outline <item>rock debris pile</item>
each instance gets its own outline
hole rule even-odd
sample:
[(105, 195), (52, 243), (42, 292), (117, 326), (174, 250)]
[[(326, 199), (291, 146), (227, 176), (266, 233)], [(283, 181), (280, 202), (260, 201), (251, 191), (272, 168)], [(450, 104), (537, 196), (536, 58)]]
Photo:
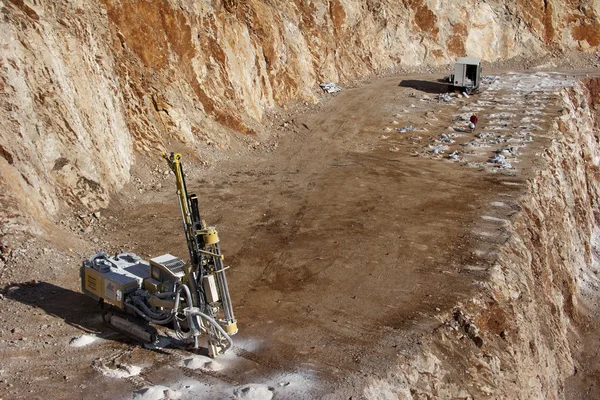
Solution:
[[(536, 138), (545, 135), (541, 125), (551, 122), (551, 114), (547, 110), (554, 105), (559, 89), (574, 85), (574, 80), (567, 78), (562, 74), (537, 72), (539, 73), (512, 73), (502, 77), (496, 76), (484, 77), (482, 91), (475, 101), (460, 108), (461, 113), (452, 118), (455, 124), (448, 129), (459, 134), (440, 134), (429, 144), (422, 148), (421, 154), (438, 158), (445, 154), (450, 153), (446, 158), (455, 161), (460, 161), (463, 166), (483, 168), (489, 172), (516, 173), (521, 155)], [(474, 133), (471, 133), (467, 125), (470, 116), (475, 113), (479, 116), (479, 123)]]

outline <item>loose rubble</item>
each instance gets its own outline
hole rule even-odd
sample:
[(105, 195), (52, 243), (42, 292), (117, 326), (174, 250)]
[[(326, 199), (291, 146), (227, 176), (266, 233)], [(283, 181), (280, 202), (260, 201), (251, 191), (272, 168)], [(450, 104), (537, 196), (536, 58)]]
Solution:
[(321, 83), (320, 86), (323, 90), (325, 92), (329, 94), (340, 92), (342, 89), (336, 84), (332, 82), (323, 82), (325, 83)]

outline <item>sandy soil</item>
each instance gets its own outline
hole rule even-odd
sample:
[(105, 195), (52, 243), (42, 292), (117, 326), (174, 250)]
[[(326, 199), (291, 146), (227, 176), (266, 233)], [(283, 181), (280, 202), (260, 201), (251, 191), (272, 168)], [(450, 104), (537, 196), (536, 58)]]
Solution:
[[(547, 139), (535, 133), (533, 143), (517, 143), (518, 157), (508, 154), (513, 168), (502, 169), (488, 161), (498, 148), (507, 148), (510, 143), (485, 144), (486, 137), (469, 147), (460, 144), (478, 140), (475, 135), (484, 131), (501, 135), (498, 118), (514, 133), (522, 127), (526, 109), (514, 103), (527, 100), (499, 87), (491, 99), (485, 93), (444, 103), (436, 96), (447, 89), (438, 76), (417, 75), (378, 80), (361, 87), (340, 92), (316, 114), (295, 116), (288, 134), (266, 150), (224, 161), (204, 170), (184, 163), (191, 171), (188, 188), (199, 195), (204, 219), (220, 231), (234, 308), (240, 329), (231, 353), (207, 366), (182, 349), (146, 349), (102, 326), (95, 302), (78, 292), (78, 261), (97, 246), (112, 251), (127, 249), (145, 257), (168, 253), (187, 257), (173, 175), (166, 175), (160, 188), (140, 193), (131, 185), (96, 219), (94, 227), (75, 240), (68, 235), (49, 238), (54, 246), (26, 264), (16, 262), (14, 269), (32, 266), (36, 274), (14, 273), (14, 279), (30, 275), (39, 281), (32, 285), (17, 285), (6, 290), (0, 311), (3, 366), (0, 370), (0, 398), (115, 398), (175, 396), (258, 398), (309, 398), (347, 386), (349, 393), (360, 394), (361, 387), (352, 388), (351, 376), (384, 374), (400, 351), (416, 351), (420, 337), (440, 325), (435, 316), (450, 311), (459, 300), (469, 298), (495, 258), (494, 248), (506, 240), (504, 222), (517, 211), (516, 200)], [(535, 123), (541, 134), (559, 110), (553, 104), (550, 88), (530, 88), (539, 102), (530, 109), (542, 111)], [(473, 134), (458, 116), (476, 111), (481, 119)], [(71, 254), (67, 265), (52, 267), (53, 254)], [(457, 162), (447, 158), (452, 150), (459, 150)], [(134, 391), (163, 384), (156, 392)], [(434, 154), (434, 147), (448, 145), (443, 154)], [(415, 126), (415, 131), (398, 132), (404, 126)], [(157, 157), (146, 164), (161, 163)]]

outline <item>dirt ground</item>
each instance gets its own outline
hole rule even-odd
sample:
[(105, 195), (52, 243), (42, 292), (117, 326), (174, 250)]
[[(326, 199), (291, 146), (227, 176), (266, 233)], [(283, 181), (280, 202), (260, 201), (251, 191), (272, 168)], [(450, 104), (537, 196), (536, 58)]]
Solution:
[[(501, 145), (481, 148), (460, 147), (490, 126), (499, 124), (490, 115), (504, 112), (511, 101), (485, 101), (485, 93), (446, 102), (436, 96), (447, 89), (438, 76), (419, 75), (381, 79), (337, 94), (318, 113), (297, 116), (269, 152), (260, 150), (202, 169), (184, 160), (184, 168), (192, 169), (186, 186), (199, 196), (202, 216), (219, 230), (235, 313), (240, 330), (230, 355), (216, 361), (221, 368), (190, 369), (180, 365), (192, 355), (180, 349), (147, 349), (103, 327), (95, 302), (79, 293), (78, 265), (96, 249), (132, 251), (146, 258), (167, 252), (185, 258), (187, 254), (173, 175), (165, 175), (160, 186), (140, 193), (132, 184), (117, 197), (109, 208), (93, 218), (93, 230), (77, 233), (54, 233), (45, 249), (36, 249), (34, 244), (14, 262), (13, 272), (2, 277), (2, 285), (36, 278), (36, 283), (15, 285), (5, 290), (0, 309), (2, 365), (0, 369), (0, 398), (131, 398), (133, 392), (147, 386), (164, 385), (184, 395), (212, 398), (245, 397), (240, 388), (250, 387), (257, 393), (265, 389), (277, 398), (312, 398), (348, 385), (348, 393), (361, 394), (348, 378), (358, 375), (383, 376), (400, 351), (415, 351), (422, 336), (440, 324), (434, 316), (449, 312), (459, 300), (469, 298), (495, 258), (494, 249), (507, 239), (503, 222), (518, 210), (516, 203), (528, 175), (547, 139), (540, 135), (526, 147), (518, 147), (521, 157), (505, 170), (487, 161)], [(536, 124), (542, 132), (558, 112), (550, 95), (538, 95), (543, 111)], [(473, 111), (481, 117), (476, 131), (470, 134), (458, 116)], [(106, 371), (123, 371), (124, 364), (142, 367), (141, 373), (119, 379)], [(83, 347), (69, 346), (71, 339), (87, 333), (98, 340)], [(164, 164), (158, 155), (135, 168)], [(435, 155), (435, 147), (448, 142), (450, 149)], [(397, 341), (391, 346), (381, 347), (383, 337)], [(447, 159), (453, 149), (460, 151), (458, 160)], [(55, 266), (65, 253), (68, 264)], [(417, 129), (401, 132), (397, 130), (408, 125)], [(519, 125), (510, 115), (507, 124)]]

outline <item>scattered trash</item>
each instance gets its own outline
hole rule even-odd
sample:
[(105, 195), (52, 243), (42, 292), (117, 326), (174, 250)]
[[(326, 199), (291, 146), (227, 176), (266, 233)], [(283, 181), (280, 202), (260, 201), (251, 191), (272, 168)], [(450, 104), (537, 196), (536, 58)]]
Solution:
[(496, 154), (492, 158), (488, 160), (488, 162), (496, 164), (498, 164), (500, 168), (512, 168), (511, 164), (507, 161), (506, 157), (500, 154)]
[(332, 82), (323, 82), (325, 83), (321, 83), (320, 86), (325, 92), (330, 94), (333, 93), (340, 92), (342, 89), (336, 84)]
[(500, 148), (495, 151), (497, 154), (501, 154), (504, 153), (509, 154), (513, 156), (517, 156), (520, 155), (520, 154), (517, 149), (518, 148), (512, 147), (508, 147), (510, 148)]
[(471, 132), (471, 129), (467, 127), (449, 127), (448, 131), (449, 130), (457, 132)]
[(388, 149), (390, 150), (388, 151), (393, 152), (398, 152), (400, 149), (397, 147), (392, 147)]
[(459, 153), (456, 149), (455, 151), (448, 155), (448, 159), (454, 160), (458, 161), (459, 159)]
[(487, 145), (485, 144), (480, 143), (476, 141), (468, 141), (470, 142), (466, 142), (459, 144), (462, 146), (483, 147), (487, 147)]
[(445, 145), (440, 145), (434, 146), (436, 145), (430, 145), (429, 148), (430, 148), (430, 152), (434, 155), (438, 155), (443, 154), (447, 149), (448, 151), (449, 147)]
[(466, 92), (462, 92), (462, 94), (465, 98), (469, 98), (470, 97)]
[(443, 93), (439, 94), (438, 97), (437, 97), (439, 101), (451, 102), (452, 100), (452, 96), (448, 93)]
[(491, 75), (489, 76), (485, 76), (481, 77), (481, 83), (484, 84), (490, 84), (494, 83), (499, 80), (500, 80), (500, 78), (499, 76), (495, 76)]
[(485, 143), (490, 144), (500, 144), (506, 142), (506, 141), (507, 140), (502, 137), (497, 137), (497, 138), (486, 140)]
[(438, 140), (444, 143), (450, 144), (455, 142), (456, 141), (451, 138), (456, 137), (456, 135), (450, 134), (441, 134), (438, 136)]
[(415, 130), (415, 128), (414, 127), (409, 125), (401, 128), (397, 128), (396, 130), (401, 133), (404, 133)]
[(506, 157), (500, 154), (496, 154), (495, 156), (488, 160), (492, 163), (500, 164), (504, 163), (506, 161)]

